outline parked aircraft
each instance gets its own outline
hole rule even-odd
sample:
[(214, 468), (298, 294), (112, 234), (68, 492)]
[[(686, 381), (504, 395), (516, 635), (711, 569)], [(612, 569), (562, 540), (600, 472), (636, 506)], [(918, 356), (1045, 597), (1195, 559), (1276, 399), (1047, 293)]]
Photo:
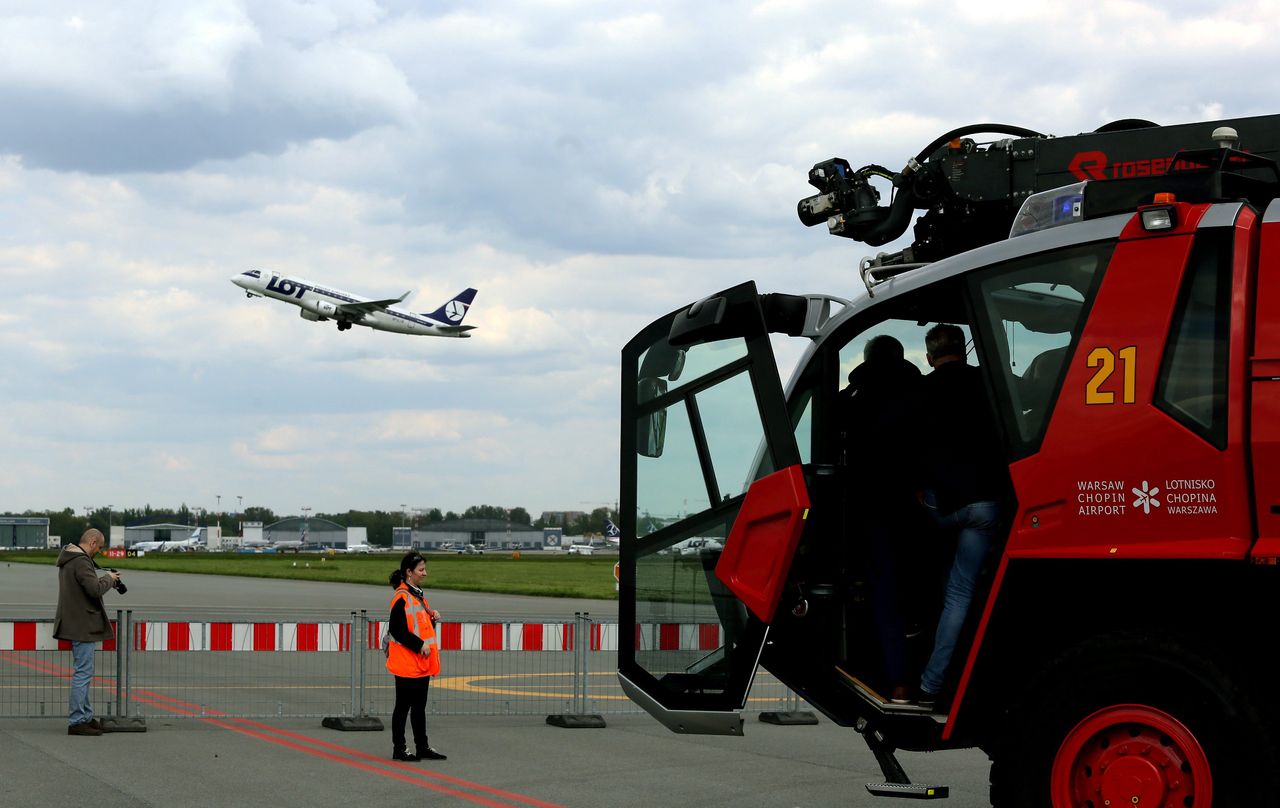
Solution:
[(181, 540), (169, 540), (136, 542), (131, 549), (147, 552), (183, 552), (204, 549), (204, 545), (200, 540), (200, 528), (195, 528), (187, 539)]
[(355, 544), (351, 544), (347, 546), (345, 552), (351, 554), (367, 554), (371, 552), (371, 547), (367, 544), (362, 544), (359, 543)]
[(245, 290), (247, 297), (266, 297), (299, 306), (302, 319), (313, 321), (335, 320), (339, 330), (349, 330), (353, 324), (378, 330), (417, 335), (465, 338), (474, 327), (461, 325), (477, 292), (472, 288), (466, 289), (431, 313), (415, 313), (395, 306), (406, 300), (410, 293), (406, 292), (397, 298), (375, 300), (271, 271), (254, 269), (232, 277), (231, 282)]

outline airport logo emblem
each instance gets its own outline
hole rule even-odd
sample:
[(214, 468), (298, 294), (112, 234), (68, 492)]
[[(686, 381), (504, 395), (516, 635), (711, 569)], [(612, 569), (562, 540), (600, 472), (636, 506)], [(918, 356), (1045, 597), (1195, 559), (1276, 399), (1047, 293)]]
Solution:
[(457, 322), (462, 320), (465, 314), (467, 309), (466, 305), (456, 300), (447, 304), (445, 308), (445, 314), (450, 321)]
[(1149, 514), (1152, 507), (1158, 507), (1161, 505), (1160, 500), (1155, 497), (1161, 492), (1159, 487), (1150, 487), (1148, 482), (1144, 480), (1141, 488), (1135, 487), (1130, 489), (1136, 498), (1131, 506), (1136, 507), (1142, 507), (1144, 514)]

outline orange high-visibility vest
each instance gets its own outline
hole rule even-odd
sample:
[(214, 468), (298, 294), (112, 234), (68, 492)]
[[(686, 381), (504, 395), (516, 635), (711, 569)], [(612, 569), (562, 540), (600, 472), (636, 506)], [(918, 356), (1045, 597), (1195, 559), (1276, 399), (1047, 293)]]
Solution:
[(389, 606), (393, 609), (397, 600), (404, 600), (406, 621), (410, 630), (425, 642), (424, 647), (430, 649), (429, 654), (416, 653), (392, 639), (389, 644), (387, 656), (387, 668), (394, 676), (413, 678), (438, 675), (440, 669), (439, 648), (434, 628), (431, 621), (427, 602), (414, 597), (403, 583), (396, 591)]

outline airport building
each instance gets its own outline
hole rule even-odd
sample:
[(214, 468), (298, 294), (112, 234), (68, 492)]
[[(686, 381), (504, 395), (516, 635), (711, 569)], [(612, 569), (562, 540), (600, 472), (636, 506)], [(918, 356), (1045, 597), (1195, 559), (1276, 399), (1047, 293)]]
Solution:
[(393, 529), (393, 547), (403, 549), (435, 550), (456, 548), (471, 545), (482, 547), (487, 551), (518, 550), (538, 550), (544, 548), (544, 533), (543, 529), (496, 519), (460, 519), (432, 524), (410, 530), (398, 528)]
[(46, 549), (50, 546), (49, 531), (49, 519), (45, 517), (20, 517), (0, 516), (0, 550), (29, 549)]

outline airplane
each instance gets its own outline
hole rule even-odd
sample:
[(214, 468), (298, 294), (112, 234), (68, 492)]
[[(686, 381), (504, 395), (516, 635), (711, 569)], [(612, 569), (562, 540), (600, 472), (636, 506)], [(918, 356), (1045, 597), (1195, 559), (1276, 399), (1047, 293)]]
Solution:
[(477, 292), (472, 288), (466, 289), (431, 313), (415, 313), (395, 306), (407, 300), (409, 290), (397, 298), (372, 300), (330, 287), (315, 284), (297, 277), (286, 276), (271, 271), (253, 269), (232, 277), (231, 281), (245, 291), (247, 297), (266, 297), (299, 306), (301, 318), (310, 321), (336, 321), (338, 330), (348, 330), (355, 324), (377, 330), (416, 335), (467, 338), (475, 327), (461, 325)]
[(606, 544), (611, 547), (620, 547), (621, 530), (609, 519), (605, 518), (605, 534)]
[(195, 528), (188, 539), (175, 541), (169, 540), (136, 542), (131, 549), (147, 552), (159, 551), (164, 552), (182, 552), (203, 549), (204, 545), (200, 541), (200, 528)]

